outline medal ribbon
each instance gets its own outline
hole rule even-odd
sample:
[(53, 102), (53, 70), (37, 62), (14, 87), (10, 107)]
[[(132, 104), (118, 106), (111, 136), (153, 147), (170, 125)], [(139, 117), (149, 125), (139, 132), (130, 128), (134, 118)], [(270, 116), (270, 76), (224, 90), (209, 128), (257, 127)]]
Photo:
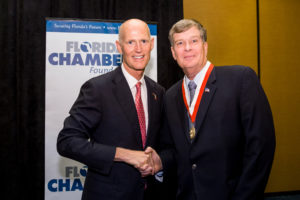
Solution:
[(183, 79), (182, 87), (183, 99), (186, 107), (189, 112), (190, 120), (191, 118), (192, 123), (196, 122), (195, 121), (199, 106), (203, 95), (205, 87), (207, 83), (209, 77), (214, 66), (215, 65), (211, 64), (210, 65), (206, 73), (200, 89), (199, 93), (194, 110), (193, 114), (191, 115), (190, 111), (189, 111), (189, 107), (187, 103), (185, 92), (184, 85), (184, 81)]

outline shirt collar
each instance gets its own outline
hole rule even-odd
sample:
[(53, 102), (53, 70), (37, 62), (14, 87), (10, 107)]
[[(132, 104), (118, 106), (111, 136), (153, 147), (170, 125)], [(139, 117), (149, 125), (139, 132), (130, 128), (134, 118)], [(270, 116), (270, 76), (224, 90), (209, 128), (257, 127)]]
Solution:
[(145, 84), (144, 73), (141, 79), (140, 80), (138, 80), (128, 73), (124, 66), (123, 65), (122, 63), (121, 68), (126, 80), (127, 80), (128, 84), (130, 88), (131, 89), (136, 87), (137, 82), (141, 81), (140, 82), (142, 83), (143, 86)]
[[(199, 83), (200, 85), (199, 81), (200, 82), (202, 77), (204, 77), (211, 63), (209, 63), (211, 62), (207, 60), (206, 64), (205, 65), (197, 74), (193, 80), (196, 84), (198, 88)], [(185, 74), (184, 79), (186, 86), (188, 86), (188, 84), (191, 80), (190, 81), (186, 75)]]

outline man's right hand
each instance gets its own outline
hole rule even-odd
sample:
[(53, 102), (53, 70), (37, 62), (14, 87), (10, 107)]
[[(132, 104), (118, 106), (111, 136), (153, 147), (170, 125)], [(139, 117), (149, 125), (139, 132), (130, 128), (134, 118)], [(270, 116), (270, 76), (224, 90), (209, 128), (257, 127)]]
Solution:
[(141, 172), (142, 176), (145, 176), (149, 174), (153, 174), (154, 167), (153, 164), (151, 155), (149, 152), (148, 154), (143, 151), (139, 151), (126, 149), (125, 148), (117, 147), (115, 156), (114, 161), (124, 162), (129, 164), (133, 166), (139, 170)]
[(145, 151), (145, 153), (151, 155), (151, 159), (153, 163), (153, 169), (154, 167), (152, 174), (153, 175), (159, 171), (163, 169), (162, 163), (160, 158), (156, 151), (151, 147), (147, 147)]

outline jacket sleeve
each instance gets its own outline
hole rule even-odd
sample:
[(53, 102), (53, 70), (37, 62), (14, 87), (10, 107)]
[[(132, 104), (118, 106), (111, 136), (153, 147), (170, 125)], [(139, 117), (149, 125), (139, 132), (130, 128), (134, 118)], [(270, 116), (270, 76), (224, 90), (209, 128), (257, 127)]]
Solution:
[(59, 154), (63, 156), (80, 162), (85, 164), (89, 167), (101, 173), (105, 174), (109, 173), (112, 166), (115, 154), (115, 147), (101, 144), (94, 141), (92, 135), (93, 131), (100, 122), (101, 124), (101, 98), (99, 94), (99, 91), (93, 82), (89, 81), (82, 86), (78, 97), (71, 109), (69, 113), (70, 115), (65, 119), (63, 128), (60, 132), (58, 136), (57, 143), (57, 150)]
[(164, 110), (162, 126), (161, 132), (160, 134), (159, 147), (158, 152), (159, 150), (159, 155), (161, 159), (164, 171), (169, 170), (173, 171), (172, 167), (176, 166), (175, 153), (175, 149), (173, 140), (171, 136), (167, 115), (167, 111), (166, 100), (164, 102)]
[(273, 120), (271, 110), (267, 98), (259, 81), (254, 71), (250, 68), (245, 68), (241, 81), (240, 102), (241, 119), (244, 131), (245, 142), (245, 146), (243, 158), (243, 167), (242, 172), (232, 199), (235, 200), (254, 200), (263, 199), (264, 190), (266, 186), (273, 160), (275, 148), (275, 134)]

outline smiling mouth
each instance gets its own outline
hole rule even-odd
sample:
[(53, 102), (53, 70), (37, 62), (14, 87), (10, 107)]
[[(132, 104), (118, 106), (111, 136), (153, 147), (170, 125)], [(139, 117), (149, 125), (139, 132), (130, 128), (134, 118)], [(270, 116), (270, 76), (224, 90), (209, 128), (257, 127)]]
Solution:
[(133, 56), (133, 58), (137, 59), (141, 59), (145, 56)]
[(194, 57), (195, 56), (190, 55), (192, 56), (184, 56), (184, 59), (190, 59)]

